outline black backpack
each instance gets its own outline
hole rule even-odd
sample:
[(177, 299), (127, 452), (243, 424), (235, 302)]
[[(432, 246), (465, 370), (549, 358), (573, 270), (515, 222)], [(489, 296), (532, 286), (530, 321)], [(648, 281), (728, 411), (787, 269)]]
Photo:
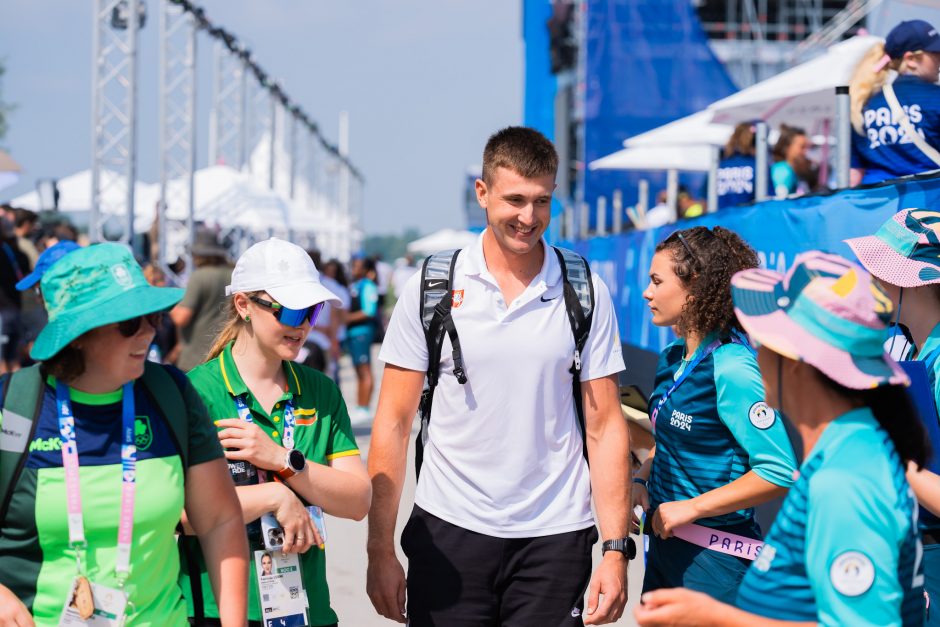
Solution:
[[(440, 360), (444, 334), (451, 340), (454, 376), (461, 385), (467, 382), (458, 333), (451, 316), (453, 272), (460, 249), (439, 252), (427, 257), (422, 266), (420, 299), (421, 307), (421, 320), (428, 348), (428, 365), (425, 384), (418, 408), (421, 426), (416, 441), (415, 467), (418, 475), (422, 466), (424, 447), (427, 442), (433, 395), (439, 380)], [(587, 459), (586, 435), (580, 383), (581, 355), (591, 327), (594, 308), (594, 295), (590, 268), (586, 260), (574, 251), (552, 246), (561, 267), (564, 300), (575, 343), (575, 349), (571, 369), (576, 414), (582, 437), (583, 456)]]

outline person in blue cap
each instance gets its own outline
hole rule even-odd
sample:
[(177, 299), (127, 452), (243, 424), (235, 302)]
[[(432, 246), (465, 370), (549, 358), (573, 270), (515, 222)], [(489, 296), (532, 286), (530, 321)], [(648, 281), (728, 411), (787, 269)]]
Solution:
[[(77, 243), (65, 240), (58, 243), (46, 249), (39, 257), (33, 271), (21, 279), (16, 285), (17, 291), (25, 291), (35, 286), (38, 291), (40, 282), (44, 274), (60, 259), (69, 253), (79, 249), (80, 247)], [(41, 298), (41, 290), (39, 294)]]
[(900, 176), (920, 173), (940, 167), (940, 156), (935, 152), (940, 146), (940, 88), (937, 84), (940, 67), (940, 34), (932, 25), (922, 20), (902, 21), (890, 31), (884, 44), (874, 45), (858, 64), (850, 84), (852, 135), (852, 185), (874, 183)]
[(28, 353), (32, 346), (38, 334), (48, 321), (40, 283), (43, 276), (56, 262), (66, 255), (81, 247), (73, 241), (63, 240), (47, 248), (38, 258), (34, 270), (17, 282), (15, 286), (16, 290), (24, 293), (24, 305), (22, 315), (22, 324), (24, 352), (20, 356), (20, 365), (25, 366), (31, 363)]

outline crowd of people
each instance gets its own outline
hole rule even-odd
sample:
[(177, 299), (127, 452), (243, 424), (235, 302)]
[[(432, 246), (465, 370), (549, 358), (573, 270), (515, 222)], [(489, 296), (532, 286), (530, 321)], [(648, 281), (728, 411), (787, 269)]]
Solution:
[[(784, 274), (759, 268), (755, 251), (735, 233), (722, 227), (677, 229), (657, 245), (644, 294), (654, 324), (674, 329), (677, 339), (661, 353), (648, 413), (656, 444), (635, 473), (618, 388), (624, 361), (611, 292), (579, 255), (545, 243), (559, 158), (551, 142), (532, 128), (507, 127), (488, 138), (475, 192), (488, 224), (472, 247), (430, 258), (421, 272), (398, 272), (400, 292), (386, 329), (375, 323), (395, 272), (366, 259), (355, 260), (346, 286), (343, 266), (275, 237), (252, 245), (229, 267), (218, 243), (203, 235), (193, 246), (195, 263), (186, 289), (164, 285), (167, 276), (141, 266), (125, 245), (43, 241), (33, 252), (16, 246), (15, 231), (2, 244), (12, 275), (34, 295), (46, 318), (27, 348), (32, 366), (10, 361), (0, 389), (0, 625), (336, 625), (325, 565), (328, 536), (323, 514), (368, 522), (366, 592), (380, 616), (414, 626), (575, 625), (615, 623), (626, 610), (628, 561), (645, 553), (643, 596), (633, 612), (640, 625), (920, 625), (940, 622), (930, 600), (940, 594), (940, 477), (934, 456), (940, 399), (940, 220), (934, 208), (909, 208), (889, 218), (875, 234), (847, 241), (857, 259), (808, 250)], [(370, 349), (381, 333), (384, 370), (365, 466), (347, 405), (327, 366), (345, 341), (357, 372), (356, 412), (368, 408), (373, 386)], [(415, 416), (420, 416), (415, 503), (400, 538), (408, 574), (396, 554), (395, 530)], [(755, 507), (782, 497), (780, 512), (767, 531), (757, 522)], [(181, 331), (182, 349), (157, 340), (168, 320)], [(934, 30), (923, 54), (940, 56), (940, 38)], [(593, 568), (591, 546), (602, 540), (602, 560)]]
[[(850, 185), (869, 184), (940, 168), (940, 86), (938, 80), (940, 53), (933, 41), (933, 26), (921, 20), (911, 20), (900, 24), (888, 34), (885, 42), (874, 44), (858, 63), (850, 82), (852, 140)], [(832, 189), (835, 175), (833, 168), (821, 168), (822, 154), (812, 159), (813, 141), (805, 129), (782, 123), (775, 131), (775, 138), (767, 164), (765, 197), (779, 199)], [(735, 126), (722, 151), (717, 171), (717, 210), (754, 202), (757, 192), (755, 122), (744, 122)], [(648, 211), (641, 227), (654, 228), (680, 219), (697, 217), (707, 210), (704, 189), (699, 200), (681, 185), (675, 209), (667, 204), (665, 190), (657, 194), (657, 204)]]

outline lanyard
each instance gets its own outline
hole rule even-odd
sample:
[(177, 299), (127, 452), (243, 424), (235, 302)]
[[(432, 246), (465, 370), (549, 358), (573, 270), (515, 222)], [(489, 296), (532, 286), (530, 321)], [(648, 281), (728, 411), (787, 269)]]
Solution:
[[(709, 344), (688, 364), (679, 377), (660, 399), (651, 413), (651, 419), (652, 425), (655, 431), (656, 420), (660, 410), (670, 397), (676, 390), (688, 377), (697, 366), (708, 356), (723, 344), (722, 339), (718, 338)], [(742, 344), (750, 349), (750, 345), (736, 333), (732, 333), (730, 341), (734, 343)]]
[[(285, 448), (289, 449), (293, 449), (294, 438), (295, 420), (292, 400), (286, 400), (283, 415), (284, 423), (282, 433), (282, 443)], [(249, 423), (253, 422), (250, 410), (245, 399), (245, 395), (236, 395), (234, 399), (237, 412), (240, 419)]]
[[(122, 409), (122, 441), (121, 450), (122, 472), (122, 490), (115, 569), (119, 583), (122, 587), (130, 572), (130, 556), (133, 533), (137, 451), (135, 443), (135, 414), (133, 384), (129, 382), (123, 386)], [(80, 466), (75, 435), (75, 421), (71, 406), (68, 387), (58, 380), (56, 386), (59, 431), (62, 444), (61, 451), (65, 476), (68, 518), (69, 544), (76, 552), (79, 572), (81, 573), (81, 554), (87, 547), (85, 535), (80, 491), (79, 470)]]

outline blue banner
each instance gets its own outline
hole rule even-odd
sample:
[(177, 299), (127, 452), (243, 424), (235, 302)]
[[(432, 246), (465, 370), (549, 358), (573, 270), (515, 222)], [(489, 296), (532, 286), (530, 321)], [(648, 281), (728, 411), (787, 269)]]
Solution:
[[(711, 49), (696, 13), (695, 3), (684, 0), (588, 0), (586, 6), (587, 27), (583, 53), (585, 60), (583, 157), (585, 164), (622, 149), (624, 140), (706, 108), (711, 103), (736, 91), (736, 87)], [(614, 189), (623, 190), (626, 205), (633, 205), (639, 179), (649, 179), (652, 196), (665, 187), (665, 174), (617, 171), (585, 170), (583, 176), (584, 200), (593, 208), (599, 195), (610, 199)], [(683, 180), (696, 196), (701, 178), (684, 176)], [(594, 226), (596, 211), (590, 211), (590, 224)]]
[(678, 228), (720, 225), (736, 232), (758, 251), (762, 267), (784, 272), (799, 252), (816, 249), (835, 253), (855, 259), (844, 239), (873, 234), (888, 217), (903, 209), (940, 206), (940, 173), (927, 176), (919, 176), (863, 188), (855, 188), (828, 195), (814, 195), (791, 200), (771, 201), (730, 209), (665, 227), (562, 244), (575, 249), (589, 260), (593, 271), (601, 277), (610, 289), (617, 314), (622, 342), (658, 353), (674, 338), (671, 330), (652, 325), (649, 310), (642, 295), (648, 283), (649, 267), (657, 244)]

